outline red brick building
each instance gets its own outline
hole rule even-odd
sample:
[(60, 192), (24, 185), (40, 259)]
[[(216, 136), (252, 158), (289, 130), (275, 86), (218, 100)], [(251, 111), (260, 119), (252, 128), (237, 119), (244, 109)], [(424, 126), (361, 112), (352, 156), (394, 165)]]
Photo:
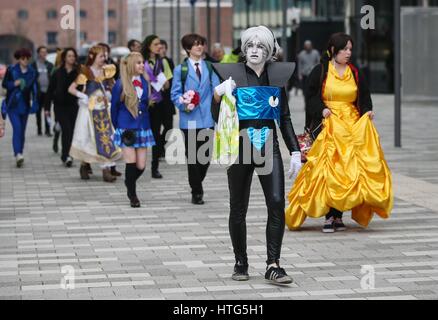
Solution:
[[(9, 62), (13, 51), (18, 47), (24, 46), (34, 49), (40, 45), (45, 45), (50, 49), (76, 45), (76, 30), (62, 30), (61, 25), (62, 16), (61, 7), (68, 5), (75, 7), (77, 0), (0, 0), (0, 62)], [(107, 39), (111, 45), (125, 45), (127, 40), (127, 31), (128, 17), (126, 0), (81, 0), (80, 5), (80, 18), (81, 43), (101, 42)], [(105, 1), (107, 1), (108, 29), (108, 36), (104, 37), (104, 21)]]

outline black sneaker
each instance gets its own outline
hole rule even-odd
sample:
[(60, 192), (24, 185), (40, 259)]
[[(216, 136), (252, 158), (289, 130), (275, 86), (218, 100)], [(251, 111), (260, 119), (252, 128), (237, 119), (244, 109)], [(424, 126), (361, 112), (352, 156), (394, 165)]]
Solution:
[(249, 280), (248, 267), (249, 267), (248, 264), (242, 264), (239, 262), (235, 264), (234, 268), (234, 272), (232, 276), (232, 279), (236, 281), (247, 281)]
[(288, 276), (284, 269), (279, 267), (275, 267), (271, 266), (266, 272), (265, 276), (265, 280), (269, 282), (269, 283), (283, 285), (290, 284), (294, 281), (293, 280), (290, 276)]
[(65, 163), (65, 165), (67, 168), (71, 168), (73, 164), (73, 159), (71, 157), (67, 157), (67, 159)]
[(334, 219), (332, 216), (331, 218), (327, 219), (324, 224), (322, 232), (325, 233), (334, 233), (335, 231), (335, 226)]
[(336, 218), (334, 222), (334, 227), (336, 231), (345, 231), (347, 229), (343, 222), (341, 218)]

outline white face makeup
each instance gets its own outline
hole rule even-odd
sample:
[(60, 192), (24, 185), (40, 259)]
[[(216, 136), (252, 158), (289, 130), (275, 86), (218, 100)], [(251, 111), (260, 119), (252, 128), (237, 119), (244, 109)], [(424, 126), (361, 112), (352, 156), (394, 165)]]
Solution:
[(268, 52), (267, 48), (256, 38), (255, 39), (249, 42), (248, 43), (246, 47), (246, 59), (249, 64), (254, 65), (259, 65), (266, 62), (267, 58)]

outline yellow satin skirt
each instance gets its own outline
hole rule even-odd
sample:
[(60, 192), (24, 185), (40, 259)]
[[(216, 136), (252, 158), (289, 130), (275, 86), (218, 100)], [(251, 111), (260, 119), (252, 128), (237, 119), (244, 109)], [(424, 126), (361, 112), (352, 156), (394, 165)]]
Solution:
[(289, 205), (285, 213), (287, 226), (291, 230), (297, 230), (304, 222), (306, 217), (319, 218), (325, 216), (332, 207), (343, 212), (352, 210), (352, 218), (359, 224), (364, 227), (368, 226), (375, 212), (383, 219), (389, 218), (393, 205), (392, 178), (380, 144), (379, 136), (373, 123), (367, 114), (359, 118), (357, 111), (352, 108), (342, 111), (331, 108), (333, 113), (329, 118), (324, 120), (324, 128), (318, 137), (308, 155), (308, 161), (301, 170), (288, 196)]

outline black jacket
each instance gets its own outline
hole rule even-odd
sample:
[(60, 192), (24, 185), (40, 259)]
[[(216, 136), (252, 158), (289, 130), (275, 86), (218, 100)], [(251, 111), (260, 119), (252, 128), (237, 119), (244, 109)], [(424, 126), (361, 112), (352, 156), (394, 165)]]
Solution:
[(65, 68), (66, 67), (61, 67), (56, 69), (50, 78), (49, 87), (47, 91), (47, 95), (44, 104), (44, 109), (49, 111), (51, 106), (52, 101), (54, 103), (55, 113), (59, 112), (61, 108), (70, 108), (74, 110), (78, 108), (77, 102), (77, 98), (69, 93), (68, 89), (78, 76), (78, 70), (74, 69), (69, 74)]
[[(328, 62), (315, 66), (308, 78), (306, 84), (308, 88), (306, 97), (307, 101), (306, 118), (306, 127), (311, 131), (320, 126), (323, 118), (322, 113), (326, 107), (323, 101), (323, 91), (326, 82), (328, 70)], [(349, 64), (354, 76), (354, 78), (358, 87), (358, 98), (355, 104), (361, 116), (370, 111), (372, 111), (373, 107), (369, 88), (363, 75), (354, 65)], [(321, 131), (317, 130), (316, 135)]]

